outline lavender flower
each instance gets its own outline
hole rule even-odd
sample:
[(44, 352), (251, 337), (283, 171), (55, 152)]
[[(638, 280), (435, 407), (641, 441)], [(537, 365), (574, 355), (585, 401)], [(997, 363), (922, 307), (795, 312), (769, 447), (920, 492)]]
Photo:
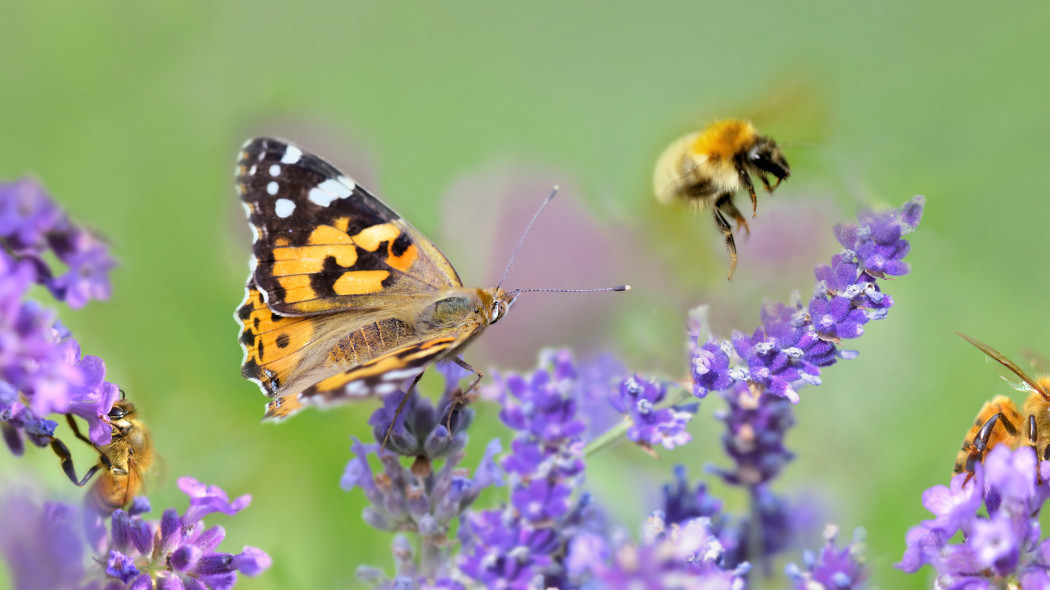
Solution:
[(686, 429), (687, 424), (700, 406), (696, 403), (657, 409), (657, 405), (665, 400), (667, 385), (650, 381), (635, 375), (622, 381), (618, 395), (609, 396), (609, 401), (615, 409), (626, 415), (630, 423), (626, 434), (629, 439), (645, 448), (658, 444), (670, 449), (688, 442), (692, 439)]
[[(110, 292), (108, 273), (115, 265), (106, 248), (99, 240), (88, 232), (72, 224), (64, 212), (51, 200), (38, 183), (28, 178), (10, 184), (0, 185), (0, 245), (17, 258), (29, 261), (37, 272), (34, 281), (47, 286), (54, 296), (75, 308), (81, 307), (91, 299), (107, 299)], [(44, 260), (44, 255), (50, 251), (67, 267), (67, 271), (59, 276)]]
[(712, 340), (701, 341), (703, 329), (691, 328), (694, 394), (701, 398), (712, 390), (727, 390), (731, 386), (725, 375), (747, 382), (760, 393), (769, 393), (797, 403), (799, 398), (795, 388), (798, 384), (820, 384), (820, 368), (834, 363), (837, 358), (854, 358), (856, 353), (836, 348), (842, 339), (859, 337), (869, 320), (884, 318), (894, 300), (879, 289), (877, 279), (908, 274), (910, 267), (901, 260), (911, 248), (902, 236), (913, 231), (921, 218), (925, 198), (917, 196), (896, 211), (878, 214), (864, 213), (859, 218), (859, 224), (846, 224), (836, 227), (836, 236), (845, 249), (832, 258), (832, 264), (819, 266), (815, 269), (817, 284), (807, 307), (796, 301), (789, 304), (770, 304), (762, 309), (762, 325), (749, 336), (738, 332), (733, 335), (732, 348), (747, 367), (727, 370), (728, 362), (721, 354), (725, 347)]
[[(460, 398), (461, 388), (457, 385), (460, 379), (470, 374), (453, 363), (441, 363), (441, 370), (447, 374), (446, 392), (435, 408), (431, 402), (421, 397), (416, 390), (409, 395), (399, 415), (395, 418), (403, 395), (389, 395), (384, 397), (383, 406), (372, 415), (369, 422), (373, 429), (375, 440), (386, 442), (386, 449), (396, 454), (414, 459), (413, 472), (423, 476), (427, 475), (433, 462), (462, 452), (467, 442), (466, 430), (473, 420), (474, 410), (466, 406)], [(449, 425), (453, 428), (450, 434)]]
[[(22, 452), (23, 435), (40, 447), (50, 442), (50, 432), (40, 428), (51, 414), (74, 414), (87, 420), (90, 440), (100, 445), (109, 443), (111, 432), (106, 417), (117, 397), (118, 387), (104, 381), (105, 365), (97, 356), (81, 355), (79, 345), (57, 321), (53, 312), (25, 298), (33, 283), (47, 286), (56, 297), (74, 307), (80, 307), (91, 298), (103, 298), (109, 295), (108, 273), (113, 264), (105, 247), (87, 232), (73, 225), (35, 182), (25, 180), (0, 186), (0, 422), (6, 443), (16, 455)], [(57, 277), (43, 256), (49, 252), (69, 266), (69, 271)]]
[[(960, 473), (953, 477), (949, 488), (939, 484), (923, 493), (923, 503), (936, 517), (911, 528), (907, 533), (905, 554), (896, 567), (913, 574), (924, 565), (932, 565), (937, 573), (936, 588), (994, 588), (1015, 585), (1026, 588), (1050, 587), (1050, 540), (1041, 538), (1038, 514), (1050, 493), (1050, 461), (1038, 463), (1032, 448), (1024, 447), (1014, 450), (999, 444), (988, 452), (982, 464), (976, 464), (974, 474)], [(951, 542), (958, 531), (963, 534), (960, 542)]]
[[(395, 396), (387, 399), (371, 419), (377, 444), (354, 443), (355, 456), (343, 474), (343, 488), (361, 487), (373, 505), (365, 510), (365, 520), (379, 529), (411, 532), (421, 540), (418, 553), (404, 534), (394, 538), (396, 576), (388, 577), (375, 568), (359, 568), (358, 577), (381, 589), (447, 587), (590, 589), (624, 587), (743, 588), (752, 562), (771, 575), (770, 558), (795, 543), (804, 524), (799, 508), (774, 492), (771, 484), (793, 457), (783, 438), (794, 423), (792, 408), (801, 385), (820, 384), (820, 369), (856, 353), (838, 348), (844, 338), (859, 336), (868, 321), (884, 317), (894, 301), (879, 290), (878, 280), (909, 271), (902, 259), (909, 249), (902, 236), (913, 230), (921, 216), (922, 198), (918, 196), (895, 213), (861, 216), (859, 225), (841, 226), (837, 233), (846, 249), (817, 271), (818, 284), (808, 305), (797, 297), (788, 304), (769, 304), (762, 309), (760, 328), (750, 333), (735, 332), (729, 342), (709, 336), (701, 320), (690, 325), (690, 368), (693, 395), (700, 399), (713, 391), (721, 393), (729, 408), (717, 416), (726, 426), (722, 444), (734, 465), (709, 469), (730, 484), (746, 488), (752, 509), (743, 517), (728, 514), (703, 486), (689, 487), (684, 469), (676, 469), (676, 481), (665, 488), (664, 509), (651, 517), (641, 543), (633, 543), (608, 524), (587, 493), (578, 491), (585, 481), (584, 443), (593, 431), (592, 410), (609, 406), (627, 417), (618, 428), (643, 447), (684, 445), (690, 438), (684, 428), (697, 406), (674, 407), (677, 398), (661, 383), (627, 375), (620, 363), (606, 362), (600, 369), (576, 362), (568, 351), (544, 352), (537, 369), (530, 374), (496, 374), (495, 384), (484, 389), (501, 404), (500, 418), (514, 433), (508, 453), (496, 463), (498, 448), (490, 445), (475, 481), (464, 479), (468, 491), (506, 475), (508, 491), (505, 504), (490, 510), (467, 511), (475, 496), (434, 509), (447, 468), (461, 460), (470, 416), (445, 428), (445, 397), (436, 412), (428, 402), (410, 395), (400, 418), (394, 419)], [(819, 555), (806, 554), (804, 566), (788, 570), (797, 583), (846, 588), (861, 584), (867, 575), (855, 555), (857, 543), (837, 550), (833, 534)], [(460, 518), (458, 557), (447, 550), (447, 531), (455, 518)], [(446, 371), (446, 398), (453, 398), (462, 373), (453, 368)], [(445, 459), (446, 465), (435, 473), (415, 467)], [(388, 451), (380, 451), (378, 442), (393, 422)], [(367, 458), (376, 453), (384, 471), (374, 474)], [(411, 471), (402, 466), (398, 454), (418, 461)], [(447, 446), (436, 449), (438, 434)]]
[(729, 457), (736, 462), (732, 470), (709, 466), (709, 471), (717, 474), (729, 484), (753, 487), (772, 481), (795, 456), (784, 445), (784, 436), (795, 423), (792, 407), (787, 400), (774, 394), (757, 394), (743, 382), (724, 394), (729, 409), (716, 415), (725, 423), (726, 430), (722, 437), (723, 447)]
[[(464, 430), (472, 420), (473, 410), (464, 408), (457, 401), (462, 391), (458, 382), (466, 375), (445, 367), (446, 391), (437, 408), (413, 391), (395, 422), (388, 443), (388, 450), (381, 450), (379, 443), (366, 445), (355, 439), (352, 449), (356, 457), (347, 463), (340, 485), (346, 492), (360, 486), (372, 504), (364, 510), (364, 520), (376, 529), (392, 531), (412, 531), (422, 540), (419, 558), (402, 550), (395, 550), (397, 565), (396, 577), (390, 580), (372, 567), (359, 570), (359, 578), (381, 588), (392, 587), (414, 588), (428, 580), (440, 580), (445, 577), (450, 549), (448, 534), (452, 524), (476, 499), (481, 491), (491, 485), (501, 485), (503, 475), (493, 459), (501, 449), (498, 439), (491, 441), (473, 477), (468, 477), (460, 467), (468, 437)], [(373, 414), (371, 421), (377, 441), (382, 441), (394, 417), (394, 411), (402, 396), (388, 395), (388, 401)], [(383, 472), (375, 474), (367, 460), (374, 454), (383, 466)], [(414, 464), (406, 470), (398, 456), (414, 458)], [(439, 460), (445, 461), (439, 470), (433, 471), (432, 464)], [(453, 431), (451, 437), (446, 425), (450, 421)]]
[(703, 517), (690, 520), (682, 524), (668, 524), (661, 512), (654, 512), (648, 520), (643, 535), (644, 542), (638, 545), (628, 543), (614, 549), (604, 545), (603, 539), (594, 535), (581, 535), (574, 539), (569, 551), (574, 574), (590, 579), (582, 588), (603, 588), (628, 590), (634, 588), (668, 588), (706, 590), (742, 590), (745, 586), (745, 575), (750, 567), (746, 564), (728, 571), (722, 567), (724, 550), (718, 540), (710, 531), (710, 521)]
[(577, 413), (577, 399), (581, 390), (580, 372), (566, 351), (545, 353), (537, 370), (529, 376), (497, 375), (497, 384), (501, 389), (501, 419), (517, 433), (511, 445), (511, 453), (501, 462), (509, 477), (511, 503), (500, 509), (468, 514), (460, 537), (464, 547), (457, 565), (465, 575), (490, 588), (514, 588), (536, 583), (546, 587), (571, 587), (563, 559), (569, 542), (577, 532), (588, 529), (598, 517), (586, 494), (572, 500), (572, 491), (583, 482), (582, 442), (579, 438), (587, 428)]
[[(45, 503), (42, 507), (23, 496), (14, 496), (5, 502), (5, 525), (0, 532), (0, 550), (13, 567), (17, 587), (29, 589), (96, 588), (104, 586), (107, 590), (149, 588), (207, 588), (218, 590), (234, 587), (239, 572), (252, 577), (271, 567), (270, 557), (259, 549), (247, 546), (238, 555), (217, 551), (225, 535), (222, 527), (205, 528), (200, 519), (212, 512), (236, 513), (251, 501), (248, 495), (229, 503), (223, 490), (184, 477), (179, 480), (179, 487), (190, 496), (190, 507), (181, 518), (175, 509), (166, 509), (159, 523), (142, 520), (140, 514), (149, 511), (148, 503), (137, 499), (129, 511), (117, 510), (109, 519), (109, 527), (95, 512), (60, 503)], [(85, 568), (84, 557), (88, 555), (94, 556)]]
[(815, 588), (822, 588), (840, 590), (856, 590), (866, 587), (865, 583), (870, 573), (863, 559), (864, 548), (863, 544), (864, 530), (858, 529), (854, 532), (853, 541), (841, 549), (837, 548), (835, 542), (839, 529), (832, 524), (825, 528), (826, 543), (817, 555), (808, 550), (803, 553), (803, 568), (792, 563), (786, 566), (785, 572), (794, 582), (795, 590), (809, 590)]

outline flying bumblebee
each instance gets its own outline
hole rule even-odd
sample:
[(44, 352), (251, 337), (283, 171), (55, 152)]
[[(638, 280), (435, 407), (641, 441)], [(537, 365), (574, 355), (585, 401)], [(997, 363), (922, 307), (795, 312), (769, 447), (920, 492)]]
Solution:
[(959, 333), (962, 337), (1021, 379), (1023, 388), (1030, 392), (1023, 404), (1023, 411), (1019, 411), (1013, 400), (1008, 397), (1000, 395), (985, 403), (977, 414), (974, 424), (967, 433), (954, 465), (953, 475), (964, 472), (973, 474), (976, 463), (981, 462), (988, 451), (996, 445), (1006, 445), (1014, 449), (1026, 444), (1034, 449), (1038, 460), (1050, 460), (1050, 376), (1046, 375), (1032, 378), (1015, 363), (990, 346), (969, 336)]
[[(749, 193), (753, 207), (753, 216), (757, 214), (757, 197), (751, 175), (757, 176), (770, 194), (785, 179), (790, 176), (789, 165), (775, 141), (759, 133), (749, 121), (732, 119), (717, 122), (700, 131), (688, 134), (673, 142), (658, 158), (654, 172), (653, 187), (658, 200), (665, 204), (678, 200), (686, 201), (696, 210), (711, 207), (716, 226), (722, 231), (732, 261), (728, 277), (732, 279), (737, 263), (737, 253), (732, 229), (725, 216), (731, 217), (741, 229), (749, 233), (748, 222), (732, 201), (734, 194), (743, 189)], [(772, 185), (769, 176), (777, 180)]]
[(77, 478), (68, 448), (57, 438), (52, 440), (51, 447), (60, 458), (62, 467), (67, 476), (75, 485), (84, 486), (97, 472), (101, 471), (88, 493), (85, 503), (101, 515), (108, 515), (125, 506), (141, 491), (144, 475), (152, 463), (154, 456), (151, 434), (142, 420), (137, 417), (137, 408), (132, 402), (122, 399), (116, 402), (108, 414), (112, 431), (112, 438), (110, 444), (97, 446), (81, 434), (72, 416), (67, 415), (67, 419), (76, 437), (92, 445), (99, 454), (99, 462), (90, 468), (81, 480)]

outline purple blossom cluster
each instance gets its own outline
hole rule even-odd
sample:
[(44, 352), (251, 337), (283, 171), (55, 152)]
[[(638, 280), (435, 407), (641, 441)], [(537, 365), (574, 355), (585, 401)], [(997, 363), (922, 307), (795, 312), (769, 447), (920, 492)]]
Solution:
[[(0, 185), (0, 241), (7, 253), (16, 259), (29, 263), (32, 282), (45, 286), (56, 299), (63, 301), (73, 308), (80, 308), (92, 299), (108, 299), (111, 289), (108, 275), (115, 265), (106, 245), (88, 231), (72, 223), (64, 211), (48, 196), (37, 182), (30, 178), (7, 184)], [(44, 260), (49, 252), (66, 266), (66, 271), (60, 274)]]
[[(90, 440), (98, 445), (109, 444), (111, 433), (106, 416), (119, 396), (118, 387), (105, 381), (105, 365), (99, 357), (81, 354), (79, 345), (57, 319), (54, 311), (26, 298), (32, 285), (43, 285), (56, 298), (77, 309), (93, 298), (107, 298), (110, 291), (108, 274), (114, 264), (105, 245), (89, 233), (73, 224), (37, 183), (29, 179), (0, 186), (0, 429), (9, 448), (17, 455), (23, 452), (24, 437), (39, 447), (48, 444), (57, 424), (49, 415), (62, 414), (79, 416), (87, 422)], [(64, 273), (58, 274), (47, 261), (50, 254), (68, 267)]]
[(684, 590), (741, 590), (746, 587), (745, 575), (751, 567), (745, 563), (733, 569), (724, 569), (724, 550), (718, 538), (712, 533), (710, 520), (705, 517), (694, 518), (683, 523), (669, 523), (660, 511), (651, 514), (645, 526), (640, 544), (627, 543), (617, 548), (610, 548), (603, 537), (588, 532), (573, 538), (568, 561), (571, 572), (577, 577), (587, 580), (580, 588), (587, 589), (630, 590), (636, 588), (672, 588)]
[[(446, 584), (450, 550), (449, 533), (452, 525), (475, 500), (485, 487), (503, 484), (503, 474), (495, 462), (495, 455), (502, 450), (498, 440), (491, 441), (472, 479), (460, 466), (467, 441), (465, 429), (472, 421), (474, 411), (461, 403), (462, 388), (458, 384), (464, 375), (452, 362), (438, 368), (446, 375), (445, 393), (436, 407), (413, 389), (399, 415), (394, 416), (403, 395), (393, 394), (386, 396), (383, 406), (374, 413), (371, 422), (377, 444), (364, 444), (356, 440), (351, 448), (356, 457), (347, 464), (340, 485), (346, 492), (360, 487), (372, 504), (364, 509), (364, 521), (379, 530), (411, 532), (420, 540), (418, 556), (404, 536), (395, 538), (396, 571), (394, 578), (388, 578), (379, 570), (369, 567), (359, 568), (358, 577), (380, 588), (415, 588), (429, 580)], [(374, 473), (368, 460), (373, 454), (382, 466), (382, 472)], [(413, 461), (410, 467), (402, 466), (401, 457), (407, 457)], [(434, 462), (445, 461), (439, 469), (434, 470)], [(384, 449), (381, 443), (385, 438), (388, 446)]]
[[(90, 233), (72, 224), (35, 182), (26, 180), (0, 187), (0, 430), (13, 454), (22, 454), (25, 439), (38, 446), (52, 445), (60, 455), (69, 453), (54, 435), (57, 422), (46, 416), (63, 415), (75, 426), (75, 416), (86, 422), (89, 441), (98, 447), (111, 443), (113, 432), (109, 416), (121, 393), (117, 386), (105, 380), (106, 367), (101, 358), (81, 354), (80, 347), (51, 311), (26, 298), (33, 284), (47, 288), (54, 297), (77, 309), (91, 299), (109, 297), (108, 273), (114, 265), (106, 247)], [(204, 485), (191, 478), (181, 478), (178, 485), (190, 498), (190, 507), (180, 516), (175, 509), (166, 510), (159, 522), (148, 522), (140, 516), (151, 509), (145, 497), (135, 498), (128, 510), (117, 510), (106, 520), (87, 502), (80, 507), (58, 502), (40, 502), (41, 494), (13, 494), (0, 505), (0, 551), (11, 568), (17, 588), (42, 589), (226, 589), (234, 586), (239, 572), (253, 576), (270, 567), (270, 556), (251, 546), (236, 555), (217, 551), (226, 533), (221, 527), (204, 528), (201, 518), (213, 512), (235, 513), (249, 504), (249, 495), (230, 501), (220, 488)], [(68, 267), (64, 273), (57, 273), (48, 262), (54, 258)], [(68, 477), (77, 481), (71, 464), (62, 461)]]
[[(816, 284), (808, 306), (797, 300), (787, 304), (778, 303), (764, 306), (761, 315), (761, 325), (749, 336), (739, 332), (733, 334), (730, 344), (703, 337), (704, 329), (693, 330), (695, 343), (690, 347), (694, 394), (702, 398), (712, 391), (726, 391), (737, 381), (746, 381), (757, 394), (766, 393), (798, 403), (797, 386), (801, 384), (820, 384), (820, 368), (834, 364), (838, 358), (855, 358), (856, 352), (838, 349), (842, 339), (860, 337), (867, 321), (885, 318), (894, 300), (882, 291), (877, 281), (908, 274), (910, 266), (902, 260), (910, 250), (910, 243), (902, 237), (914, 231), (921, 219), (925, 198), (917, 196), (895, 211), (861, 214), (857, 224), (843, 224), (836, 227), (835, 234), (844, 249), (833, 257), (831, 264), (815, 267)], [(740, 367), (731, 366), (730, 352), (742, 361)]]
[(569, 352), (547, 352), (532, 375), (503, 374), (496, 377), (502, 409), (499, 418), (515, 432), (509, 453), (500, 462), (507, 474), (511, 502), (500, 509), (467, 513), (460, 536), (463, 546), (458, 565), (463, 574), (483, 586), (513, 588), (541, 584), (537, 587), (570, 587), (563, 559), (569, 541), (579, 529), (586, 527), (593, 510), (589, 496), (581, 494), (575, 498), (573, 492), (582, 483), (584, 469), (582, 436), (586, 430), (586, 422), (577, 414), (579, 394), (582, 386), (579, 372)]
[(668, 450), (691, 441), (691, 437), (686, 430), (689, 421), (697, 411), (699, 404), (695, 403), (663, 408), (656, 407), (667, 398), (667, 384), (647, 380), (639, 376), (631, 376), (622, 381), (618, 392), (608, 396), (609, 401), (615, 409), (626, 416), (630, 423), (627, 432), (628, 439), (649, 450), (655, 445), (661, 445)]
[(181, 517), (175, 509), (166, 509), (159, 522), (144, 520), (141, 515), (150, 511), (149, 502), (139, 497), (128, 509), (115, 511), (107, 522), (90, 510), (58, 502), (39, 503), (27, 495), (15, 495), (2, 502), (4, 528), (0, 526), (0, 551), (11, 566), (16, 587), (28, 590), (82, 589), (87, 590), (172, 590), (195, 589), (225, 590), (234, 586), (239, 573), (254, 577), (271, 566), (270, 556), (258, 548), (247, 546), (235, 554), (218, 551), (226, 533), (221, 526), (205, 528), (202, 518), (214, 512), (235, 514), (250, 504), (250, 496), (241, 496), (231, 502), (223, 490), (186, 477), (178, 480), (179, 487), (191, 500)]
[[(690, 370), (695, 398), (719, 391), (728, 407), (715, 415), (726, 425), (722, 448), (734, 463), (730, 468), (707, 467), (728, 484), (746, 489), (751, 509), (743, 516), (727, 513), (702, 483), (690, 486), (684, 468), (676, 468), (673, 482), (665, 486), (663, 506), (652, 514), (639, 543), (612, 524), (584, 489), (587, 453), (602, 448), (600, 431), (611, 427), (644, 448), (680, 446), (690, 441), (686, 427), (698, 404), (679, 405), (681, 392), (668, 393), (669, 385), (630, 374), (620, 363), (606, 358), (600, 363), (577, 363), (568, 351), (546, 351), (532, 374), (498, 374), (487, 395), (501, 404), (501, 420), (513, 433), (508, 452), (497, 460), (498, 448), (490, 445), (474, 482), (499, 483), (499, 470), (505, 473), (508, 499), (498, 509), (467, 510), (476, 495), (443, 513), (451, 517), (430, 528), (422, 526), (439, 494), (428, 478), (441, 478), (420, 467), (441, 459), (454, 466), (462, 457), (470, 416), (448, 418), (458, 375), (451, 375), (437, 410), (412, 393), (396, 420), (393, 411), (399, 401), (390, 396), (372, 418), (376, 444), (354, 443), (356, 458), (348, 465), (343, 487), (362, 487), (371, 502), (364, 519), (379, 529), (409, 531), (421, 538), (418, 551), (403, 534), (393, 539), (397, 576), (391, 579), (375, 568), (360, 568), (359, 577), (380, 588), (558, 588), (569, 589), (658, 587), (739, 589), (747, 586), (755, 563), (763, 575), (772, 575), (771, 558), (795, 546), (809, 524), (810, 513), (773, 492), (772, 483), (793, 458), (783, 439), (795, 422), (792, 406), (800, 386), (820, 383), (820, 369), (856, 354), (838, 349), (841, 339), (861, 336), (865, 322), (884, 317), (893, 300), (881, 292), (877, 281), (907, 273), (908, 243), (901, 237), (916, 228), (924, 201), (918, 196), (895, 212), (861, 215), (859, 224), (839, 227), (836, 233), (844, 248), (829, 265), (816, 268), (818, 284), (809, 303), (767, 304), (761, 311), (761, 326), (749, 335), (737, 332), (727, 341), (707, 336), (701, 321), (690, 328)], [(789, 566), (787, 573), (798, 588), (863, 588), (868, 572), (860, 556), (860, 540), (838, 549), (831, 528), (820, 551), (804, 553), (802, 566)], [(459, 517), (458, 552), (429, 550)], [(366, 458), (376, 453), (385, 471), (373, 476)], [(377, 450), (391, 423), (387, 452)], [(405, 457), (414, 461), (410, 469), (401, 464)]]
[[(941, 589), (987, 589), (1013, 587), (1026, 588), (1050, 588), (1050, 539), (1041, 538), (1039, 512), (1050, 494), (1050, 461), (1037, 462), (1034, 451), (1029, 447), (1012, 450), (1003, 444), (990, 449), (982, 463), (977, 463), (973, 474), (961, 473), (953, 477), (949, 487), (937, 485), (923, 492), (923, 504), (935, 517), (911, 528), (906, 535), (906, 548), (902, 559), (895, 567), (913, 574), (928, 563), (936, 572), (936, 588)], [(959, 532), (962, 539), (953, 542)]]
[(856, 529), (852, 542), (841, 548), (836, 547), (837, 527), (830, 525), (825, 529), (825, 544), (817, 554), (807, 550), (803, 552), (803, 567), (793, 564), (786, 565), (785, 572), (793, 582), (795, 590), (810, 590), (816, 588), (822, 588), (840, 590), (853, 590), (863, 587), (870, 573), (863, 558), (864, 548), (863, 543), (864, 533), (863, 529)]

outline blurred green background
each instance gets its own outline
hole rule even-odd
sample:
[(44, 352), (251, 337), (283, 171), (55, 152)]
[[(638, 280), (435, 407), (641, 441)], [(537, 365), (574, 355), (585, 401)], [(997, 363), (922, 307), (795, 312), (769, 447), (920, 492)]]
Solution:
[[(173, 481), (184, 474), (255, 499), (245, 513), (207, 520), (227, 527), (227, 550), (255, 544), (273, 556), (274, 568), (240, 588), (355, 588), (354, 567), (365, 562), (391, 570), (388, 536), (362, 525), (363, 494), (338, 490), (352, 435), (367, 438), (372, 403), (301, 415), (280, 426), (260, 425), (264, 397), (240, 376), (233, 309), (241, 301), (250, 237), (231, 183), (237, 148), (249, 136), (273, 133), (321, 154), (376, 191), (444, 250), (468, 284), (493, 285), (530, 212), (555, 182), (564, 189), (528, 242), (508, 286), (573, 287), (630, 282), (635, 290), (619, 295), (535, 295), (473, 346), (466, 358), (479, 367), (531, 368), (540, 346), (571, 345), (581, 353), (610, 349), (643, 374), (675, 377), (684, 372), (684, 311), (704, 302), (721, 334), (756, 326), (759, 303), (812, 289), (812, 266), (837, 252), (830, 227), (866, 207), (895, 207), (918, 192), (927, 196), (926, 217), (912, 240), (913, 275), (884, 286), (897, 302), (887, 321), (869, 324), (857, 359), (825, 370), (823, 387), (804, 389), (788, 445), (798, 455), (775, 489), (821, 499), (823, 520), (867, 528), (874, 587), (927, 588), (929, 570), (910, 577), (895, 570), (907, 528), (926, 517), (920, 492), (947, 479), (958, 446), (982, 401), (1007, 390), (981, 355), (952, 332), (965, 331), (1017, 358), (1025, 347), (1050, 352), (1045, 336), (1050, 275), (1038, 266), (1049, 246), (1047, 197), (1047, 4), (775, 2), (612, 3), (372, 2), (263, 3), (194, 0), (179, 2), (8, 2), (0, 29), (0, 178), (36, 175), (74, 218), (106, 234), (120, 260), (112, 300), (62, 314), (86, 353), (100, 355), (152, 427), (165, 472), (150, 495), (155, 508), (186, 505)], [(794, 174), (773, 196), (763, 195), (733, 283), (726, 283), (727, 256), (708, 215), (657, 207), (650, 190), (651, 167), (663, 146), (679, 135), (725, 116), (749, 117), (784, 146)], [(699, 477), (705, 463), (724, 464), (712, 415), (722, 401), (710, 398), (692, 424), (693, 443), (656, 461), (626, 443), (590, 459), (587, 484), (629, 531), (637, 532), (677, 462)], [(0, 459), (4, 481), (31, 476), (56, 494), (73, 497), (48, 450)], [(474, 467), (486, 440), (503, 433), (494, 406), (481, 402), (466, 465)], [(714, 484), (731, 509), (744, 508), (738, 494)]]

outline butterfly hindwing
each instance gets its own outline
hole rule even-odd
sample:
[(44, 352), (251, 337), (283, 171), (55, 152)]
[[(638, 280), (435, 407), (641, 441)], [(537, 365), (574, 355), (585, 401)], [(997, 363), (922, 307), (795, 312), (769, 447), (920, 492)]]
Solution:
[(401, 389), (407, 381), (418, 377), (429, 365), (460, 346), (475, 332), (477, 328), (465, 328), (458, 334), (450, 334), (411, 344), (394, 350), (363, 364), (330, 376), (299, 393), (286, 394), (268, 403), (265, 419), (280, 420), (308, 405), (324, 407), (358, 398), (387, 395)]
[(406, 305), (417, 297), (461, 285), (460, 279), (444, 255), (422, 234), (358, 184), (325, 161), (277, 139), (258, 138), (244, 145), (237, 168), (237, 185), (255, 235), (251, 275), (271, 310), (291, 316)]

